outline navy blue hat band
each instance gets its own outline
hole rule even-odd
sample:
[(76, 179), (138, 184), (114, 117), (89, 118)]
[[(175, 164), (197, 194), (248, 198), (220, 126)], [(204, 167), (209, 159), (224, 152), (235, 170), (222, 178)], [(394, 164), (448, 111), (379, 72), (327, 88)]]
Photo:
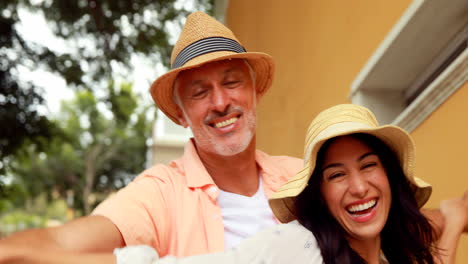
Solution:
[(208, 53), (220, 51), (231, 51), (237, 53), (243, 53), (247, 51), (236, 41), (231, 39), (220, 37), (211, 37), (209, 38), (202, 39), (191, 44), (184, 48), (178, 55), (174, 61), (172, 69), (178, 68), (184, 65), (188, 61), (194, 58)]

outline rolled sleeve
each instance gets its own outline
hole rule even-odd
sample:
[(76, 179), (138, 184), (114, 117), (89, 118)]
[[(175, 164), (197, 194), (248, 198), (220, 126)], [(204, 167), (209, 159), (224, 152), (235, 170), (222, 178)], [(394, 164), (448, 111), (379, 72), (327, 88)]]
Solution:
[(141, 175), (127, 186), (119, 191), (114, 195), (110, 197), (102, 203), (93, 211), (92, 215), (101, 215), (110, 219), (117, 227), (121, 233), (126, 245), (148, 244), (157, 250), (160, 254), (164, 254), (165, 249), (163, 241), (167, 235), (168, 225), (167, 216), (168, 210), (163, 191), (166, 188), (164, 182), (154, 177), (149, 177)]

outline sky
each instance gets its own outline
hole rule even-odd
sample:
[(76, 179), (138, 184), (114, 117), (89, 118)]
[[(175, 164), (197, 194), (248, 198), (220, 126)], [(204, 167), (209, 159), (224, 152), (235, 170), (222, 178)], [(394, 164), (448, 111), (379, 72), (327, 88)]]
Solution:
[[(32, 71), (25, 67), (19, 67), (19, 73), (23, 81), (31, 81), (43, 89), (44, 93), (42, 94), (46, 100), (47, 106), (38, 110), (45, 115), (56, 115), (60, 110), (61, 101), (71, 99), (74, 95), (74, 91), (67, 87), (65, 80), (58, 75), (39, 69)], [(56, 52), (66, 52), (67, 45), (63, 40), (56, 38), (47, 24), (43, 15), (20, 9), (18, 11), (21, 22), (16, 29), (26, 40), (43, 45)], [(153, 103), (149, 91), (150, 84), (160, 75), (167, 71), (161, 63), (155, 63), (137, 55), (133, 55), (131, 61), (133, 68), (133, 72), (124, 80), (133, 82), (134, 91), (142, 95), (140, 99), (145, 105)], [(170, 134), (175, 134), (176, 138), (180, 138), (184, 140), (191, 136), (191, 132), (173, 123), (167, 118), (157, 120), (155, 132), (159, 137), (168, 137), (171, 141), (175, 136)], [(174, 24), (169, 24), (169, 29), (171, 33), (170, 43), (174, 45), (181, 30)], [(176, 8), (183, 8), (190, 10), (194, 10), (193, 1), (189, 0), (179, 0), (176, 4)], [(164, 116), (161, 111), (158, 116)]]
[[(60, 103), (62, 100), (71, 99), (74, 93), (67, 85), (64, 79), (57, 75), (41, 69), (31, 71), (25, 67), (20, 67), (19, 73), (23, 80), (32, 82), (44, 89), (43, 95), (47, 102), (47, 109), (41, 109), (44, 114), (57, 113), (60, 109)], [(19, 15), (22, 22), (17, 28), (20, 33), (24, 36), (26, 40), (46, 46), (53, 51), (62, 52), (66, 52), (66, 45), (64, 41), (55, 37), (46, 22), (42, 14), (34, 14), (24, 10), (19, 10)], [(134, 67), (133, 73), (129, 78), (134, 81), (134, 89), (143, 95), (147, 95), (150, 84), (156, 76), (154, 76), (154, 71), (151, 67), (156, 67), (157, 71), (163, 73), (165, 68), (161, 65), (150, 65), (151, 63), (143, 59), (133, 55), (131, 60)], [(150, 103), (150, 97), (142, 97), (147, 98)]]

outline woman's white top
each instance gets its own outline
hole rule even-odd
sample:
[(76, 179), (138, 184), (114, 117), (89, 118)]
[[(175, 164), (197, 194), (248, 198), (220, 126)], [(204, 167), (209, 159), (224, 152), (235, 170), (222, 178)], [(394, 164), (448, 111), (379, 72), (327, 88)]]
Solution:
[(315, 238), (312, 233), (296, 221), (285, 224), (280, 224), (269, 228), (258, 233), (252, 237), (242, 241), (239, 245), (224, 252), (180, 258), (168, 257), (158, 259), (157, 254), (153, 249), (147, 246), (133, 246), (115, 250), (114, 253), (117, 258), (117, 264), (220, 264), (218, 263), (229, 264), (251, 263), (260, 264), (287, 264), (300, 263), (323, 264), (322, 257)]
[[(296, 221), (285, 224), (280, 224), (260, 232), (256, 235), (243, 241), (237, 246), (223, 252), (204, 255), (193, 256), (182, 258), (177, 258), (170, 256), (159, 259), (157, 252), (152, 248), (148, 246), (131, 246), (114, 250), (117, 260), (117, 264), (221, 264), (301, 264), (305, 263), (310, 264), (323, 264), (323, 260), (315, 238), (312, 233)], [(389, 264), (382, 252), (380, 258), (380, 264)]]

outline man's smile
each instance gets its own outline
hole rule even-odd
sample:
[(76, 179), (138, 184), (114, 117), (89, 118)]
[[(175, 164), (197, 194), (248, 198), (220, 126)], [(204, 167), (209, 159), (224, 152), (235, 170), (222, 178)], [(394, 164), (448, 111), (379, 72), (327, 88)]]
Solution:
[(232, 124), (238, 120), (238, 118), (236, 117), (232, 117), (234, 118), (231, 118), (227, 120), (219, 122), (214, 124), (215, 127), (218, 128), (224, 127), (229, 125)]
[(231, 113), (221, 116), (223, 117), (209, 118), (207, 123), (208, 125), (214, 128), (224, 128), (235, 123), (239, 120), (242, 115), (241, 111), (232, 111)]

